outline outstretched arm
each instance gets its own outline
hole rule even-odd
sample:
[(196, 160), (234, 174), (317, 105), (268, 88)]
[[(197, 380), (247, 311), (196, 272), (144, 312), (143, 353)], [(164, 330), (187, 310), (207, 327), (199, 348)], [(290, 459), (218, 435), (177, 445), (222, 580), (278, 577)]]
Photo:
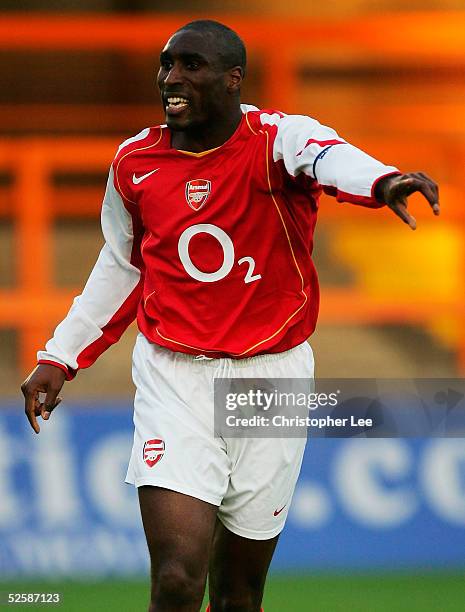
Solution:
[(263, 125), (271, 124), (278, 126), (273, 148), (273, 161), (282, 161), (287, 172), (292, 176), (303, 174), (317, 182), (327, 194), (334, 196), (340, 202), (346, 202), (373, 208), (378, 208), (386, 205), (398, 216), (414, 230), (416, 225), (414, 218), (408, 213), (406, 197), (417, 191), (422, 193), (432, 208), (435, 215), (439, 215), (438, 186), (422, 172), (403, 174), (395, 167), (386, 165), (347, 142), (332, 129), (307, 116), (262, 113), (261, 118)]

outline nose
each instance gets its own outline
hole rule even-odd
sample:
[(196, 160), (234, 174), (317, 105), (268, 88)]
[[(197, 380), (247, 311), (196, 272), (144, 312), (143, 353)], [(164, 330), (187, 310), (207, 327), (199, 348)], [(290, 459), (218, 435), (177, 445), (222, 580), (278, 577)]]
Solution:
[(163, 79), (163, 82), (165, 86), (183, 82), (182, 81), (182, 74), (179, 66), (176, 62), (166, 74)]

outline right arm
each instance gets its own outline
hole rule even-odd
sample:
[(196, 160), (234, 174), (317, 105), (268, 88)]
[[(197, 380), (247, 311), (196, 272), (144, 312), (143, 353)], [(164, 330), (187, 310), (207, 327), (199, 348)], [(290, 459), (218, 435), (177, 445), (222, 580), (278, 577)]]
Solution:
[[(76, 297), (66, 317), (57, 327), (52, 338), (48, 341), (44, 350), (38, 352), (38, 366), (21, 386), (26, 402), (26, 415), (37, 434), (40, 429), (35, 418), (39, 415), (46, 419), (57, 404), (57, 396), (65, 380), (71, 380), (79, 369), (89, 367), (109, 346), (118, 341), (124, 331), (135, 318), (142, 290), (144, 273), (140, 247), (143, 233), (143, 228), (137, 205), (123, 199), (115, 187), (113, 166), (110, 171), (102, 208), (101, 220), (105, 243), (81, 295)], [(45, 402), (39, 403), (38, 392), (46, 393)]]

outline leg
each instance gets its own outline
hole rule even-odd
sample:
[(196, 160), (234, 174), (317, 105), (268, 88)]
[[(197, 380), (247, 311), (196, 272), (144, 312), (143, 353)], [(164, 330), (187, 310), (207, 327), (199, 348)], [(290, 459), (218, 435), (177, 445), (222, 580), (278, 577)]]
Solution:
[[(268, 438), (226, 437), (227, 454), (231, 462), (231, 469), (228, 488), (218, 511), (219, 523), (215, 532), (209, 576), (210, 588), (211, 612), (259, 612), (267, 573), (280, 533), (284, 526), (301, 466), (306, 438), (272, 437)], [(312, 392), (313, 358), (310, 347), (305, 343), (285, 353), (253, 359), (237, 367), (233, 364), (228, 376), (256, 380), (265, 379), (271, 382), (272, 388), (276, 387), (276, 378), (306, 379), (305, 392)], [(294, 392), (302, 392), (302, 386), (296, 384)], [(251, 390), (246, 381), (244, 391)]]
[(213, 505), (183, 494), (153, 486), (140, 486), (138, 490), (142, 519), (151, 559), (151, 601), (148, 612), (199, 612), (204, 593), (210, 552), (215, 526), (217, 508)]
[(209, 589), (211, 612), (260, 612), (266, 576), (279, 535), (269, 540), (253, 540), (236, 535), (227, 529), (221, 522), (217, 521), (210, 564), (209, 581)]

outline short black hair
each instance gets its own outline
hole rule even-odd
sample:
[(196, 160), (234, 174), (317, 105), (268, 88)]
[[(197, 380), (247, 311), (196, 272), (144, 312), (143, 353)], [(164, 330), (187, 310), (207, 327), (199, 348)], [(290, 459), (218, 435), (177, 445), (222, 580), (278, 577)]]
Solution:
[(210, 34), (215, 37), (215, 41), (221, 62), (224, 69), (228, 69), (236, 66), (240, 66), (245, 74), (246, 64), (246, 50), (243, 42), (236, 32), (227, 26), (217, 21), (205, 19), (192, 21), (181, 27), (178, 31), (191, 30), (203, 33)]

